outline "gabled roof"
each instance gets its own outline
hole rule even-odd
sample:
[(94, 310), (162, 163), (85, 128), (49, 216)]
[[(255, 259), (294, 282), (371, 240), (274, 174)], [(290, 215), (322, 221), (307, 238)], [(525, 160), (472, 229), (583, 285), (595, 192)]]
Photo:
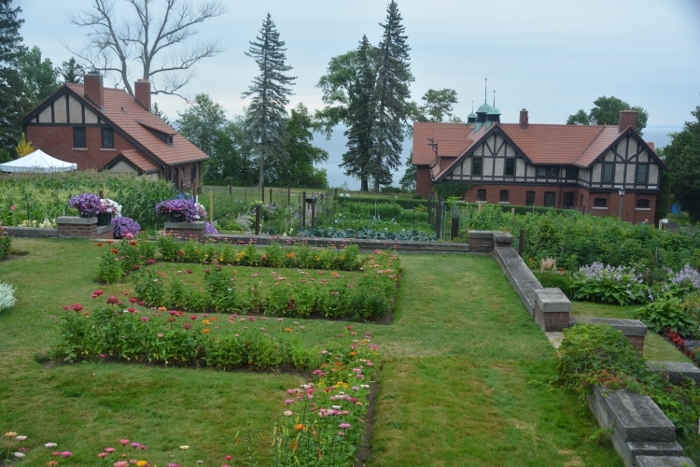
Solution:
[[(557, 164), (589, 167), (621, 137), (630, 131), (652, 151), (652, 156), (656, 157), (653, 144), (645, 142), (637, 132), (630, 128), (620, 133), (617, 125), (597, 125), (585, 126), (575, 125), (529, 124), (525, 129), (519, 124), (501, 124), (478, 129), (475, 133), (473, 127), (462, 124), (422, 122), (414, 124), (413, 163), (417, 165), (432, 165), (432, 174), (437, 181), (451, 171), (464, 155), (488, 134), (494, 131), (500, 131), (504, 137), (512, 142), (529, 162), (538, 165)], [(437, 157), (456, 157), (441, 170), (437, 164)], [(662, 167), (666, 167), (662, 161), (658, 160)]]
[[(77, 84), (64, 84), (69, 89), (98, 114), (102, 115), (136, 145), (145, 155), (162, 162), (166, 165), (174, 165), (207, 160), (209, 157), (193, 144), (154, 114), (147, 110), (125, 91), (118, 89), (104, 88), (104, 97), (103, 108), (99, 108), (89, 99), (85, 99), (83, 85)], [(174, 136), (172, 144), (165, 143), (157, 133)], [(143, 162), (136, 165), (154, 165), (150, 160), (148, 164)], [(149, 159), (142, 155), (138, 155), (143, 160)], [(124, 153), (127, 158), (132, 159)]]

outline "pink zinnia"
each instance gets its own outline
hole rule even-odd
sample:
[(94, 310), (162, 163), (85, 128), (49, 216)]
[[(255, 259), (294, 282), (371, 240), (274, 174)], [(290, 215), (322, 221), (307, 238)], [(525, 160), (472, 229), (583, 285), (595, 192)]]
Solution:
[(102, 458), (106, 457), (109, 453), (105, 452), (102, 452), (98, 454), (98, 457)]
[(75, 311), (80, 311), (84, 308), (81, 305), (77, 304), (72, 304), (71, 308)]
[(131, 441), (127, 439), (124, 439), (120, 440), (120, 442), (122, 445), (126, 445)]
[(96, 290), (92, 293), (95, 295), (99, 296), (105, 293), (101, 290)]
[(64, 452), (60, 452), (59, 455), (65, 458), (70, 457), (72, 456), (72, 452), (66, 451), (62, 451)]
[(106, 301), (107, 304), (116, 304), (120, 301), (119, 300), (116, 296), (112, 295), (114, 296), (110, 296)]
[(113, 464), (114, 466), (115, 467), (129, 467), (129, 462), (127, 461), (118, 461)]

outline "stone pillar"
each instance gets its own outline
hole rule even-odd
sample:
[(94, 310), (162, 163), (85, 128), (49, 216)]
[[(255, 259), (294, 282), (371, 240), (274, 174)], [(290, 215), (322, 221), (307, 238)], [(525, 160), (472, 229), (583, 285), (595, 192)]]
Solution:
[(193, 239), (200, 240), (204, 237), (205, 233), (206, 222), (200, 221), (196, 222), (165, 222), (165, 228), (166, 234), (172, 235), (174, 237), (184, 240)]
[(468, 232), (469, 246), (470, 252), (485, 254), (492, 254), (494, 247), (494, 236), (492, 231), (481, 231), (471, 230)]
[(511, 233), (505, 232), (494, 231), (493, 234), (494, 247), (512, 247), (512, 243), (513, 239)]
[(93, 239), (97, 237), (97, 217), (84, 218), (72, 216), (62, 216), (56, 218), (57, 230), (57, 238), (86, 238)]
[(535, 320), (545, 332), (560, 331), (569, 327), (569, 315), (571, 311), (571, 303), (564, 293), (558, 288), (544, 288), (535, 291), (535, 311), (534, 316)]

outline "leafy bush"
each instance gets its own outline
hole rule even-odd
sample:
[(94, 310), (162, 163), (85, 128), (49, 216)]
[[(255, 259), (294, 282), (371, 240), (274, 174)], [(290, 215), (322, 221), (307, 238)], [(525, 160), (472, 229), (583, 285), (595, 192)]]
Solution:
[(12, 241), (11, 236), (7, 235), (4, 229), (0, 226), (0, 260), (1, 260), (8, 256), (10, 249)]
[(605, 266), (601, 263), (594, 263), (589, 266), (584, 266), (573, 274), (572, 285), (573, 295), (575, 299), (622, 305), (645, 301), (647, 288), (642, 282), (641, 277), (635, 274), (634, 269), (620, 267)]
[(533, 271), (533, 273), (544, 288), (559, 288), (568, 297), (573, 297), (571, 276), (555, 272), (551, 272)]
[(683, 299), (667, 294), (649, 303), (643, 307), (636, 310), (638, 316), (649, 328), (653, 329), (656, 333), (660, 334), (668, 329), (675, 331), (683, 337), (693, 337), (698, 335), (698, 327), (699, 323), (693, 319), (686, 306)]
[(11, 307), (16, 303), (16, 299), (14, 296), (14, 292), (15, 290), (13, 286), (0, 282), (0, 312)]
[(622, 389), (650, 396), (675, 425), (682, 436), (696, 436), (697, 421), (700, 416), (700, 389), (693, 381), (687, 380), (683, 384), (671, 385), (665, 377), (652, 373), (644, 362), (642, 356), (631, 347), (627, 338), (619, 331), (609, 326), (583, 323), (564, 330), (564, 338), (557, 352), (558, 360), (558, 375), (555, 380), (561, 385), (573, 389), (583, 396), (589, 393), (593, 386), (603, 386), (613, 389)]

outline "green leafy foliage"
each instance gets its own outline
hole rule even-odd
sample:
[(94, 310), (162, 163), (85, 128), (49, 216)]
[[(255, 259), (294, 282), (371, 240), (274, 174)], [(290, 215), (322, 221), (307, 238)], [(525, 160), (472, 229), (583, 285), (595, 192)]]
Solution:
[(675, 425), (680, 434), (687, 437), (696, 436), (697, 421), (700, 416), (700, 389), (694, 381), (688, 379), (683, 384), (671, 385), (666, 378), (650, 371), (640, 354), (633, 349), (625, 336), (619, 331), (609, 326), (583, 323), (565, 330), (561, 345), (557, 352), (559, 373), (555, 380), (560, 385), (573, 389), (583, 396), (589, 393), (593, 386), (602, 386), (612, 389), (622, 389), (650, 396)]
[(696, 106), (695, 110), (691, 112), (695, 120), (685, 123), (683, 130), (672, 135), (672, 142), (662, 150), (671, 173), (671, 190), (675, 198), (694, 221), (700, 220), (700, 112), (700, 106)]
[(9, 254), (10, 249), (12, 242), (12, 238), (7, 234), (5, 230), (0, 227), (0, 260), (6, 258)]
[(633, 269), (621, 267), (614, 268), (610, 266), (605, 267), (600, 263), (593, 263), (592, 265), (582, 267), (572, 276), (571, 287), (574, 299), (589, 301), (595, 301), (623, 306), (646, 301), (647, 297), (647, 287)]
[(173, 196), (173, 186), (165, 180), (106, 172), (79, 171), (51, 174), (28, 174), (0, 175), (0, 224), (9, 226), (18, 225), (25, 220), (43, 222), (45, 218), (52, 220), (59, 216), (77, 215), (77, 210), (69, 207), (70, 197), (84, 193), (97, 193), (102, 190), (105, 197), (116, 201), (122, 205), (122, 215), (136, 220), (143, 228), (155, 228), (158, 222), (154, 208), (157, 203)]
[(675, 331), (683, 337), (697, 337), (699, 322), (692, 317), (683, 299), (670, 294), (666, 294), (647, 304), (643, 307), (636, 310), (638, 317), (650, 328), (654, 330), (658, 335), (669, 329)]

